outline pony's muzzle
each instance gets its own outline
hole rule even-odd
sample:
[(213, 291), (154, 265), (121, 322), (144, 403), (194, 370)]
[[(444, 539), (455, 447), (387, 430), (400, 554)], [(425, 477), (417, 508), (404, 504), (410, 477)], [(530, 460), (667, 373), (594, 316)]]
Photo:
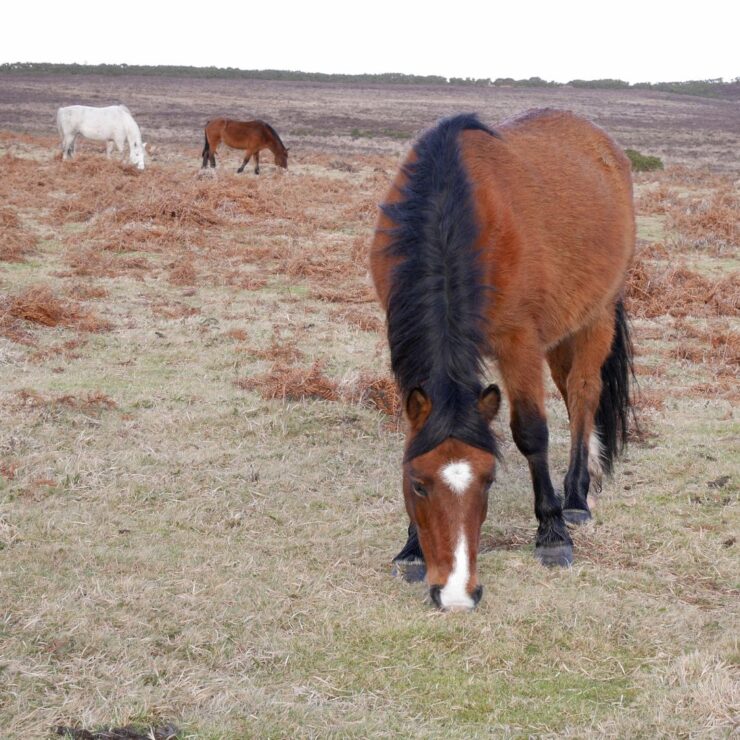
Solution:
[(432, 602), (440, 610), (448, 612), (462, 612), (471, 611), (477, 606), (481, 599), (483, 591), (483, 587), (479, 585), (473, 590), (468, 599), (460, 600), (457, 599), (451, 602), (444, 603), (443, 596), (443, 587), (438, 585), (434, 585), (430, 587), (429, 594)]

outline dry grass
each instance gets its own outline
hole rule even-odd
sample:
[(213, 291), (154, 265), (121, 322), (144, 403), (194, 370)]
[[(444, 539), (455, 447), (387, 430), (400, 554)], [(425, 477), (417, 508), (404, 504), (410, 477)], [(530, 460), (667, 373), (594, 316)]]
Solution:
[(296, 401), (301, 401), (307, 399), (321, 399), (331, 401), (337, 400), (339, 396), (336, 383), (325, 376), (320, 362), (316, 362), (309, 369), (297, 368), (280, 364), (274, 365), (269, 372), (237, 381), (237, 385), (244, 390), (258, 390), (263, 398)]
[(83, 332), (96, 332), (110, 330), (111, 323), (97, 318), (92, 312), (84, 310), (79, 304), (59, 298), (49, 286), (39, 284), (30, 286), (18, 294), (6, 297), (0, 307), (0, 325), (10, 327), (18, 320), (47, 327), (55, 327), (59, 326), (74, 327)]
[[(379, 202), (405, 145), (382, 137), (320, 136), (353, 121), (365, 132), (421, 127), (438, 113), (481, 107), (491, 121), (503, 95), (511, 111), (552, 101), (501, 90), (494, 99), (472, 89), (425, 95), (450, 111), (424, 109), (395, 92), (314, 86), (298, 106), (285, 96), (299, 88), (264, 83), (250, 88), (250, 100), (290, 112), (291, 170), (282, 177), (267, 162), (260, 177), (235, 175), (227, 152), (215, 174), (200, 174), (196, 141), (178, 144), (176, 124), (147, 132), (163, 138), (156, 161), (142, 173), (86, 148), (75, 163), (60, 163), (53, 138), (0, 133), (2, 224), (32, 248), (5, 266), (0, 316), (2, 384), (0, 438), (0, 714), (4, 737), (47, 737), (56, 725), (89, 730), (179, 727), (181, 737), (476, 736), (716, 737), (734, 733), (737, 720), (737, 491), (738, 264), (732, 248), (733, 179), (701, 168), (671, 165), (665, 125), (617, 131), (625, 142), (663, 155), (666, 172), (638, 176), (641, 253), (629, 279), (638, 356), (640, 430), (596, 504), (594, 526), (576, 532), (576, 565), (566, 572), (544, 571), (531, 558), (534, 529), (528, 472), (510, 441), (504, 413), (498, 427), (504, 452), (482, 537), (481, 578), (487, 592), (474, 615), (439, 615), (424, 602), (424, 590), (391, 580), (388, 565), (406, 535), (399, 476), (402, 443), (399, 399), (388, 371), (383, 318), (366, 280), (365, 253)], [(568, 424), (559, 398), (548, 395), (553, 471), (560, 478), (567, 466)], [(624, 116), (624, 105), (597, 95), (598, 114)], [(716, 141), (686, 138), (714, 158)], [(328, 126), (324, 117), (333, 108), (348, 113)], [(576, 108), (593, 99), (573, 92)]]
[(26, 256), (34, 251), (38, 241), (36, 236), (23, 227), (21, 219), (14, 210), (6, 206), (0, 209), (0, 262), (23, 262)]
[(389, 374), (381, 375), (365, 371), (356, 376), (346, 379), (342, 386), (342, 397), (347, 401), (357, 403), (380, 412), (395, 419), (397, 423), (400, 423), (402, 411), (401, 400), (393, 377)]
[(69, 393), (53, 398), (48, 398), (33, 390), (22, 389), (16, 392), (19, 407), (37, 409), (43, 408), (66, 407), (87, 412), (113, 409), (117, 408), (116, 402), (105, 394), (99, 391), (87, 392), (81, 399)]
[(740, 241), (740, 198), (735, 190), (729, 187), (713, 191), (706, 196), (690, 199), (678, 208), (674, 207), (669, 212), (668, 226), (678, 232), (695, 247), (710, 246), (714, 254), (720, 254), (728, 250), (736, 249)]
[(664, 315), (677, 317), (696, 316), (736, 316), (740, 311), (740, 272), (734, 272), (720, 279), (711, 280), (681, 264), (654, 264), (637, 257), (628, 276), (627, 292), (631, 316), (643, 318), (653, 318)]

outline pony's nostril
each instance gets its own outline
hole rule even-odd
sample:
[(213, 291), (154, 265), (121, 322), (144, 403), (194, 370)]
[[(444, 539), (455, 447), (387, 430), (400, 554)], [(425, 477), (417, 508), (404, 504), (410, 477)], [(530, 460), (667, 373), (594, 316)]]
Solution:
[(429, 595), (431, 600), (436, 607), (444, 611), (467, 611), (476, 607), (482, 598), (483, 589), (482, 585), (478, 585), (469, 596), (470, 601), (466, 603), (456, 602), (442, 604), (442, 593), (443, 587), (439, 585), (432, 585), (429, 590)]
[(437, 585), (431, 586), (429, 591), (430, 597), (432, 601), (437, 608), (442, 609), (441, 596), (441, 586)]

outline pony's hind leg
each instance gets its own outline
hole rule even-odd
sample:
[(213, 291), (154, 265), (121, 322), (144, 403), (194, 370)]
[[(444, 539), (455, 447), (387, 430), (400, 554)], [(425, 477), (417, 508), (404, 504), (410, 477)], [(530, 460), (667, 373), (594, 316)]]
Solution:
[(259, 164), (259, 151), (258, 151), (254, 153), (255, 163), (255, 169), (254, 171), (256, 175), (259, 175), (260, 171)]
[(563, 518), (561, 502), (554, 490), (550, 476), (548, 458), (548, 441), (549, 435), (544, 404), (544, 386), (542, 372), (542, 353), (538, 347), (536, 332), (523, 330), (496, 344), (498, 363), (510, 401), (511, 415), (510, 424), (514, 441), (521, 453), (526, 457), (530, 470), (534, 494), (535, 512), (538, 522), (535, 555), (544, 565), (570, 565), (572, 561), (572, 541)]
[(591, 481), (600, 487), (602, 474), (600, 444), (594, 421), (602, 390), (601, 368), (610, 351), (614, 330), (613, 311), (606, 310), (596, 321), (572, 335), (558, 347), (548, 353), (548, 362), (557, 386), (565, 385), (563, 395), (568, 409), (571, 447), (569, 464), (564, 483), (563, 515), (566, 521), (572, 524), (579, 524), (592, 519), (587, 498)]
[(202, 168), (206, 168), (209, 163), (211, 168), (215, 168), (216, 164), (215, 153), (221, 140), (219, 136), (215, 135), (210, 136), (207, 132), (205, 135), (205, 144), (202, 155)]

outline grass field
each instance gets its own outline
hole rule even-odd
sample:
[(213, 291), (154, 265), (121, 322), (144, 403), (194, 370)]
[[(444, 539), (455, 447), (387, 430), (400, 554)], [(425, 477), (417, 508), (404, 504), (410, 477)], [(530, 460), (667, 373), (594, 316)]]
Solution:
[[(367, 88), (297, 83), (71, 78), (0, 78), (0, 737), (47, 738), (58, 725), (75, 728), (176, 726), (179, 737), (731, 737), (740, 730), (738, 445), (740, 132), (738, 103), (638, 92)], [(570, 570), (546, 571), (532, 557), (535, 524), (528, 471), (504, 423), (498, 423), (505, 459), (492, 492), (479, 566), (484, 598), (475, 613), (442, 615), (427, 604), (425, 588), (390, 578), (390, 561), (404, 540), (406, 524), (399, 484), (402, 435), (379, 309), (367, 278), (366, 254), (379, 202), (412, 136), (444, 113), (477, 109), (488, 122), (543, 103), (593, 116), (626, 146), (664, 158), (665, 171), (635, 175), (639, 244), (627, 295), (637, 352), (639, 430), (595, 504), (595, 522), (575, 532), (575, 564)], [(82, 102), (102, 105), (120, 99), (130, 106), (155, 154), (144, 172), (105, 159), (101, 146), (83, 142), (76, 162), (60, 162), (52, 122), (57, 104)], [(290, 170), (281, 176), (265, 155), (261, 176), (235, 174), (240, 155), (223, 151), (216, 174), (198, 171), (203, 122), (213, 114), (267, 117), (290, 147)], [(562, 401), (549, 389), (552, 469), (561, 479), (567, 464), (568, 429)]]

